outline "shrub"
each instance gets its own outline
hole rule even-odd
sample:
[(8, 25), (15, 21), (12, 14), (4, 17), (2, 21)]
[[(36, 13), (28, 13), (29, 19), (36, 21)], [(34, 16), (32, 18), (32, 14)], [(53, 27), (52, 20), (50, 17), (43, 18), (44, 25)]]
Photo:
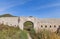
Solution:
[(18, 28), (20, 27), (16, 27), (5, 25), (0, 25), (0, 39), (27, 39), (27, 35), (26, 31), (23, 31)]

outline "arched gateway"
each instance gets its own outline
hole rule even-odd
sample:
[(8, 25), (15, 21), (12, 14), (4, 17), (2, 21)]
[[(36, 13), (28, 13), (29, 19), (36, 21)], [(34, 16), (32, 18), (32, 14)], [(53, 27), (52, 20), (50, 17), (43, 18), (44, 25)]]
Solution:
[(28, 30), (32, 30), (30, 29), (33, 28), (36, 30), (37, 22), (35, 18), (33, 17), (20, 17), (20, 20), (19, 25), (20, 29), (24, 30), (23, 29), (30, 31)]
[(30, 21), (26, 21), (23, 25), (24, 25), (24, 30), (31, 31), (31, 29), (35, 28), (34, 27), (34, 23)]

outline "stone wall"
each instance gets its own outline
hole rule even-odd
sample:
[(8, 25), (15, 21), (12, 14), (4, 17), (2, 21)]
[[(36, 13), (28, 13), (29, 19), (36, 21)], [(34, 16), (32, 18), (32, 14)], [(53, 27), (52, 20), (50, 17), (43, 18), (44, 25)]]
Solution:
[[(1, 17), (0, 20), (0, 24), (2, 24), (2, 23), (6, 25), (13, 26), (19, 26), (21, 30), (22, 28), (22, 31), (24, 27), (24, 23), (27, 21), (30, 21), (34, 23), (34, 28), (37, 32), (38, 31), (42, 29), (45, 29), (55, 32), (60, 25), (60, 19), (52, 18), (44, 19), (46, 18), (41, 18), (29, 17)], [(18, 24), (18, 18), (20, 20)]]
[(39, 19), (38, 28), (39, 29), (45, 29), (55, 32), (60, 25), (60, 19), (57, 19), (51, 18), (49, 19)]
[(18, 17), (1, 17), (0, 20), (0, 24), (2, 24), (12, 26), (17, 26), (18, 24)]

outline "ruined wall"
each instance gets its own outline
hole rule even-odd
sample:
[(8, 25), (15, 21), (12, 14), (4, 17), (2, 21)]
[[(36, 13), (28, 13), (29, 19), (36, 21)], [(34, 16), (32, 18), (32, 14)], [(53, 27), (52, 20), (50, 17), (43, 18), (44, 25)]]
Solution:
[(19, 28), (20, 26), (23, 31), (24, 23), (27, 21), (31, 21), (34, 25), (34, 29), (38, 29), (35, 27), (37, 26), (37, 22), (36, 18), (32, 17), (20, 17), (20, 19)]
[(18, 24), (18, 17), (1, 17), (0, 20), (0, 24), (2, 24), (12, 26), (17, 26)]
[(38, 26), (39, 24), (38, 28), (41, 29), (45, 29), (55, 32), (60, 25), (60, 19), (57, 19), (52, 18), (48, 19), (39, 19), (39, 21)]
[[(13, 26), (19, 26), (21, 30), (22, 28), (22, 31), (24, 27), (24, 23), (27, 21), (30, 21), (34, 23), (34, 28), (37, 32), (38, 31), (42, 29), (46, 29), (54, 32), (54, 31), (58, 30), (57, 29), (60, 25), (60, 19), (56, 19), (52, 18), (48, 19), (37, 18), (33, 17), (1, 17), (0, 20), (0, 24), (2, 24), (2, 23), (6, 25)], [(18, 24), (18, 18), (20, 20)]]

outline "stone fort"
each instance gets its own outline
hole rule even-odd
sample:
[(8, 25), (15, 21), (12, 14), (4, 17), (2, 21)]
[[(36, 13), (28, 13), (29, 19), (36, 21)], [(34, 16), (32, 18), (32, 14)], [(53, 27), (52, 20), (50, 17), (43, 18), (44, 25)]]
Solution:
[(4, 23), (3, 24), (5, 25), (14, 26), (14, 27), (19, 26), (19, 27), (22, 31), (24, 28), (24, 23), (28, 21), (32, 22), (33, 24), (33, 28), (37, 31), (43, 29), (45, 29), (55, 32), (57, 29), (58, 28), (60, 27), (60, 19), (58, 18), (59, 19), (55, 18), (41, 18), (29, 17), (0, 17), (0, 24)]

